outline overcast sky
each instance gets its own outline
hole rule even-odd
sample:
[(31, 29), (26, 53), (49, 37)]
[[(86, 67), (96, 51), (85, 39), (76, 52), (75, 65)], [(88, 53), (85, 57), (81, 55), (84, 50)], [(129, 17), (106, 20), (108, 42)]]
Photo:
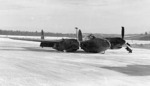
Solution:
[(126, 30), (126, 33), (141, 33), (146, 31), (150, 31), (150, 0), (0, 0), (0, 29), (15, 30), (37, 31), (41, 31), (39, 30), (43, 29), (46, 31), (53, 32), (74, 33), (75, 31), (75, 27), (81, 28), (83, 32), (94, 33), (120, 33), (121, 26), (124, 26)]

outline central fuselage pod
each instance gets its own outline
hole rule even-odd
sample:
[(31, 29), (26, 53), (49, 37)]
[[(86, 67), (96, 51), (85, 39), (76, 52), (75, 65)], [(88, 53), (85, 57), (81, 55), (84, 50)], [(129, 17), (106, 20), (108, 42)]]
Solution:
[(108, 40), (99, 38), (95, 38), (91, 39), (81, 42), (80, 46), (81, 48), (82, 49), (86, 52), (95, 53), (99, 53), (100, 51), (100, 53), (104, 52), (108, 49), (109, 49), (111, 45), (110, 44)]

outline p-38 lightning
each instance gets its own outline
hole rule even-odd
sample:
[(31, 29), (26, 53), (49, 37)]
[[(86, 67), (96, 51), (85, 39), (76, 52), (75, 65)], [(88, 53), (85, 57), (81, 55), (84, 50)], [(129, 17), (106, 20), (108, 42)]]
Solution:
[(19, 40), (32, 41), (36, 42), (40, 42), (40, 47), (50, 47), (59, 51), (70, 52), (74, 52), (81, 48), (82, 49), (86, 52), (91, 53), (105, 53), (106, 50), (111, 49), (119, 49), (123, 47), (124, 46), (126, 46), (126, 50), (130, 52), (128, 53), (132, 53), (132, 49), (128, 47), (131, 45), (125, 41), (124, 38), (124, 27), (122, 27), (122, 37), (105, 38), (98, 38), (93, 35), (89, 35), (88, 38), (89, 39), (83, 40), (82, 33), (80, 29), (76, 28), (77, 31), (76, 36), (77, 34), (77, 38), (64, 38), (57, 40), (51, 40), (45, 39), (44, 32), (45, 31), (41, 30), (41, 39), (35, 39), (27, 38), (23, 38), (9, 37), (10, 39)]

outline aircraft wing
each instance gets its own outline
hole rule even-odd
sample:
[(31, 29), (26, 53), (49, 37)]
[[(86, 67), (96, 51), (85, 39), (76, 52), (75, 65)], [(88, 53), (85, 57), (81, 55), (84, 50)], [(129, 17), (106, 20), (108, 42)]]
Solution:
[(16, 40), (20, 40), (27, 41), (40, 42), (47, 42), (56, 43), (61, 41), (63, 39), (42, 39), (30, 38), (23, 38), (11, 37), (6, 37), (8, 38)]

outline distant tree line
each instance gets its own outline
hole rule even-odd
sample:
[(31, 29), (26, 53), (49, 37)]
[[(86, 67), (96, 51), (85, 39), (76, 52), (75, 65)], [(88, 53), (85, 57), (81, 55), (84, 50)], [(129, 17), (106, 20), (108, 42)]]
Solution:
[[(12, 30), (0, 30), (0, 35), (13, 35), (26, 36), (41, 36), (41, 32), (35, 31), (36, 32), (24, 31), (14, 30), (16, 31)], [(57, 37), (55, 36), (60, 37), (75, 37), (76, 35), (75, 34), (71, 34), (65, 33), (66, 34), (60, 33), (56, 33), (48, 32), (44, 32), (44, 35), (47, 36), (51, 36), (55, 37), (53, 36)]]

